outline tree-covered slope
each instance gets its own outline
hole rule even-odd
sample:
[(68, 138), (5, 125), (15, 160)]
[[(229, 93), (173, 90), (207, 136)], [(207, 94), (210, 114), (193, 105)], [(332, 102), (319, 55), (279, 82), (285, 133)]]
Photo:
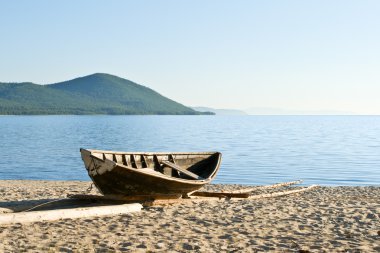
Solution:
[(73, 111), (78, 110), (78, 113), (82, 109), (86, 108), (90, 104), (80, 98), (80, 96), (63, 91), (58, 91), (45, 86), (29, 83), (0, 83), (0, 114), (64, 114), (73, 113)]
[(0, 83), (0, 114), (191, 114), (202, 114), (194, 110), (167, 98), (148, 88), (118, 77), (106, 74), (94, 74), (64, 82), (48, 85), (39, 85), (31, 83)]

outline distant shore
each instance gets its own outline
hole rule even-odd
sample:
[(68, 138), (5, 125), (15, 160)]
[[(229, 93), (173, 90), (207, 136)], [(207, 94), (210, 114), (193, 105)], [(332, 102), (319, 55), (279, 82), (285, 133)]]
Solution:
[[(71, 220), (67, 219), (51, 222), (41, 222), (0, 226), (0, 252), (26, 251), (39, 252), (43, 251), (114, 252), (122, 251), (141, 252), (151, 251), (156, 252), (180, 252), (191, 250), (198, 252), (234, 252), (278, 251), (291, 252), (350, 251), (355, 249), (364, 252), (378, 252), (380, 248), (380, 187), (321, 187), (301, 194), (258, 200), (223, 200), (208, 202), (197, 202), (167, 206), (144, 208), (141, 212), (125, 215)], [(92, 182), (67, 181), (0, 180), (0, 213), (16, 211), (23, 206), (59, 198), (64, 198), (69, 194), (85, 193)], [(236, 189), (244, 187), (237, 185), (208, 185), (208, 190)], [(91, 194), (98, 193), (92, 187)]]

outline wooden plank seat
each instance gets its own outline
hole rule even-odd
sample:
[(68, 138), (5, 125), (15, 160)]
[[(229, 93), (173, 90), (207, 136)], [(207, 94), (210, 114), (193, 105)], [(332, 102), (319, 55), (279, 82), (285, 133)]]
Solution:
[(179, 172), (180, 172), (193, 179), (199, 180), (203, 180), (205, 179), (199, 176), (192, 172), (182, 168), (179, 166), (169, 161), (162, 160), (161, 163)]

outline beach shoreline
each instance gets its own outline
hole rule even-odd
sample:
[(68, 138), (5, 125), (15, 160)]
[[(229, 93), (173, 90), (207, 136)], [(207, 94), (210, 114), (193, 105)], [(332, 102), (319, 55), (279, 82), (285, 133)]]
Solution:
[[(34, 252), (48, 251), (75, 252), (118, 252), (122, 251), (139, 252), (181, 252), (185, 251), (204, 252), (257, 252), (264, 251), (287, 252), (332, 252), (380, 252), (380, 186), (356, 187), (343, 187), (320, 187), (306, 192), (279, 197), (254, 200), (246, 199), (222, 199), (215, 201), (191, 202), (166, 206), (145, 207), (141, 212), (122, 215), (74, 219), (68, 219), (53, 221), (6, 225), (0, 225), (0, 251), (9, 252), (23, 251)], [(22, 180), (0, 180), (0, 214), (20, 210), (25, 203), (30, 205), (60, 198), (65, 198), (70, 194), (97, 193), (95, 187), (88, 191), (91, 181), (44, 181)], [(248, 186), (215, 184), (206, 186), (209, 191), (240, 189)]]

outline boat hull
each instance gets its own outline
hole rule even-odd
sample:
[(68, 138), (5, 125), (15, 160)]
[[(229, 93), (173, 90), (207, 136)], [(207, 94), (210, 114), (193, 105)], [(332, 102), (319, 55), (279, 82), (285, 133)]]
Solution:
[[(162, 171), (158, 171), (157, 166), (153, 167), (154, 163), (152, 162), (154, 157), (158, 162), (168, 157), (168, 154), (156, 154), (149, 153), (134, 155), (133, 156), (137, 156), (145, 157), (147, 166), (143, 167), (135, 166), (136, 168), (118, 162), (117, 154), (124, 155), (121, 152), (112, 154), (113, 160), (104, 158), (112, 151), (108, 151), (102, 155), (104, 159), (94, 155), (98, 153), (91, 150), (83, 150), (82, 148), (81, 153), (89, 175), (100, 192), (106, 195), (167, 195), (178, 194), (185, 195), (191, 192), (198, 190), (206, 184), (210, 183), (218, 171), (221, 159), (221, 154), (217, 152), (211, 153), (188, 153), (186, 154), (190, 162), (177, 159), (178, 164), (187, 164), (190, 169), (195, 168), (197, 173), (203, 176), (207, 174), (209, 176), (197, 181), (186, 177), (182, 178), (165, 175)], [(179, 154), (171, 153), (171, 157), (184, 157), (183, 153)], [(203, 170), (208, 172), (202, 174)], [(130, 152), (127, 156), (132, 156)]]

